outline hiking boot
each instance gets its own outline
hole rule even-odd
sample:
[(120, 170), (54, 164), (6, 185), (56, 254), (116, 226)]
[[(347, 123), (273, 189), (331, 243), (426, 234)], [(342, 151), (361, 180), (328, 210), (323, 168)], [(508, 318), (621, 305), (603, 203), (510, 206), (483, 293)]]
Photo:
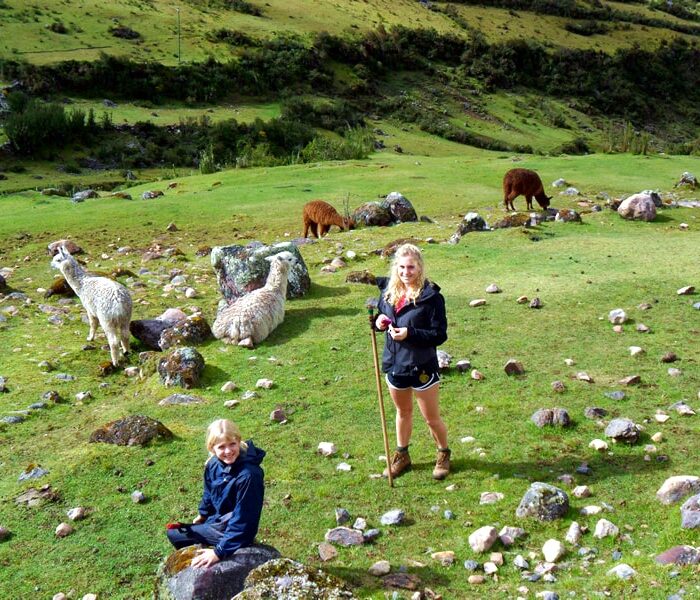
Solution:
[(438, 450), (436, 463), (432, 474), (434, 479), (439, 480), (445, 479), (449, 473), (450, 469), (450, 459), (451, 451), (447, 449), (445, 450)]
[[(400, 475), (411, 466), (411, 460), (408, 451), (395, 451), (391, 458), (390, 465), (392, 478), (398, 477)], [(389, 473), (389, 469), (385, 467), (383, 474), (384, 477), (388, 477)]]

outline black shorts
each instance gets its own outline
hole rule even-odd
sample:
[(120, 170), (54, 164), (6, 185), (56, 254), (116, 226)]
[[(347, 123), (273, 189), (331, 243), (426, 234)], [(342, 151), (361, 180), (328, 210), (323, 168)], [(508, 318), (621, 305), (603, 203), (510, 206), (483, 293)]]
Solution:
[(399, 390), (412, 389), (415, 391), (424, 391), (439, 383), (440, 377), (437, 372), (430, 373), (422, 371), (414, 375), (393, 375), (390, 371), (386, 375), (386, 380), (389, 387)]

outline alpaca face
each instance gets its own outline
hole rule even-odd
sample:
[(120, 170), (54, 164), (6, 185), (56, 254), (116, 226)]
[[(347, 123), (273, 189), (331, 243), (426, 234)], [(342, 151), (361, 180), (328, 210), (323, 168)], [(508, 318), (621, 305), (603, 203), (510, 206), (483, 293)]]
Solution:
[(51, 262), (51, 265), (53, 268), (61, 270), (61, 266), (66, 263), (72, 258), (69, 252), (65, 248), (64, 246), (60, 246), (57, 252), (54, 256)]

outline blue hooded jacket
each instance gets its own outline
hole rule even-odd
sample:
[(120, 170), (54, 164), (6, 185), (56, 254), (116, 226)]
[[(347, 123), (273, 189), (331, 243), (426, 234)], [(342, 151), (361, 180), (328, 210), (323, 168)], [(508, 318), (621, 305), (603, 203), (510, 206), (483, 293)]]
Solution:
[(232, 464), (228, 465), (213, 457), (206, 463), (204, 475), (204, 491), (199, 507), (199, 514), (205, 517), (205, 523), (223, 531), (223, 535), (214, 550), (218, 557), (222, 559), (228, 557), (238, 549), (252, 544), (258, 529), (263, 504), (264, 490), (264, 473), (260, 465), (265, 455), (265, 451), (255, 447), (252, 441), (248, 439), (246, 452), (242, 448), (238, 459)]

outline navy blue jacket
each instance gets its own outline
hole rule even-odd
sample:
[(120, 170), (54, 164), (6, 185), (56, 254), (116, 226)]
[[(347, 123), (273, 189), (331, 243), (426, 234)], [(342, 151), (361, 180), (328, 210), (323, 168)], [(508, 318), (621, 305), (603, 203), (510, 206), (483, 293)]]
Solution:
[(214, 549), (219, 558), (226, 558), (238, 549), (252, 544), (258, 529), (262, 509), (264, 493), (264, 473), (260, 465), (265, 455), (265, 451), (255, 447), (251, 440), (247, 440), (248, 448), (244, 453), (243, 449), (234, 464), (228, 465), (213, 457), (205, 464), (204, 479), (204, 491), (199, 507), (199, 514), (205, 517), (205, 523), (223, 530), (223, 536)]
[(411, 302), (407, 304), (397, 313), (394, 306), (388, 303), (384, 296), (389, 279), (385, 277), (377, 277), (377, 284), (381, 292), (378, 307), (379, 312), (390, 318), (395, 328), (407, 327), (408, 333), (407, 338), (401, 342), (393, 340), (387, 332), (382, 359), (382, 370), (398, 376), (416, 375), (423, 371), (430, 373), (439, 372), (436, 347), (447, 341), (447, 323), (444, 299), (437, 284), (426, 281), (425, 285), (415, 304)]

